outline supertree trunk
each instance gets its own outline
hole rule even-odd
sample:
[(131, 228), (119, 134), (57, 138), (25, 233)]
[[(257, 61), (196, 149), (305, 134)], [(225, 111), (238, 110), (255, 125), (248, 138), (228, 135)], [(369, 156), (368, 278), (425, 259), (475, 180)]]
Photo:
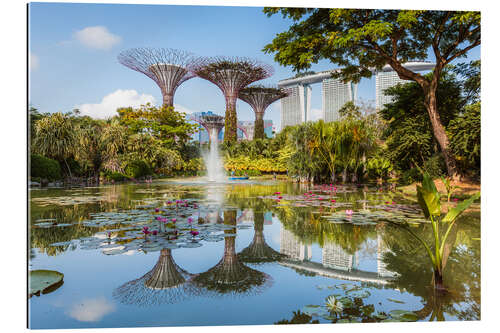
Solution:
[(263, 118), (264, 116), (264, 112), (262, 111), (257, 112), (256, 110), (255, 115), (254, 135), (253, 139), (263, 139), (265, 138), (264, 127), (264, 122)]
[(145, 285), (150, 288), (155, 289), (163, 289), (176, 286), (185, 282), (186, 281), (184, 277), (180, 272), (179, 268), (173, 260), (170, 249), (162, 249), (159, 260), (153, 269), (151, 277), (145, 281)]
[(162, 94), (163, 100), (163, 107), (173, 107), (173, 94), (168, 93), (164, 93)]
[(225, 126), (224, 138), (224, 142), (237, 142), (237, 123), (236, 102), (237, 98), (233, 95), (228, 95), (226, 98)]
[(254, 236), (251, 244), (246, 248), (239, 253), (238, 256), (241, 261), (249, 263), (256, 263), (273, 262), (280, 259), (284, 256), (273, 249), (266, 243), (263, 231), (264, 227), (264, 214), (261, 212), (254, 212)]

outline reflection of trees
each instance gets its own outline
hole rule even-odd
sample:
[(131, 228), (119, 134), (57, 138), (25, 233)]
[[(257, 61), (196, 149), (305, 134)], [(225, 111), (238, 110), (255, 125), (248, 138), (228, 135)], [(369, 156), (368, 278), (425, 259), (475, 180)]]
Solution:
[[(417, 313), (421, 318), (429, 318), (429, 320), (445, 320), (445, 314), (456, 317), (461, 320), (480, 320), (480, 242), (471, 239), (475, 237), (479, 237), (480, 233), (477, 220), (470, 216), (463, 216), (452, 230), (448, 240), (449, 244), (446, 253), (447, 258), (444, 270), (444, 282), (449, 292), (444, 295), (436, 295), (432, 286), (432, 267), (424, 249), (405, 231), (396, 227), (388, 227), (383, 233), (383, 237), (390, 250), (385, 254), (383, 259), (387, 266), (388, 270), (399, 273), (391, 283), (391, 287), (405, 290), (417, 296), (422, 297), (424, 305)], [(420, 236), (431, 241), (432, 233), (429, 225), (422, 225), (417, 228), (411, 229)]]
[[(218, 294), (225, 294), (230, 293), (234, 294), (251, 293), (258, 293), (264, 288), (270, 285), (271, 281), (271, 277), (264, 273), (253, 269), (245, 265), (239, 260), (235, 250), (235, 236), (225, 237), (224, 252), (223, 258), (213, 267), (207, 271), (199, 274), (193, 278), (194, 284), (201, 288), (205, 288)], [(225, 224), (236, 225), (236, 210), (229, 210), (224, 212), (224, 220)], [(225, 230), (225, 233), (235, 233), (236, 229)]]
[(241, 261), (250, 263), (254, 263), (273, 262), (278, 260), (282, 258), (284, 255), (278, 252), (273, 249), (266, 243), (263, 231), (264, 227), (264, 213), (254, 211), (254, 236), (251, 244), (246, 248), (239, 253), (238, 257)]
[(158, 305), (182, 301), (190, 296), (199, 294), (201, 291), (191, 284), (190, 279), (192, 275), (177, 265), (173, 259), (170, 249), (162, 249), (158, 260), (153, 269), (138, 279), (128, 282), (114, 290), (113, 295), (116, 299), (125, 304), (132, 304), (142, 306)]

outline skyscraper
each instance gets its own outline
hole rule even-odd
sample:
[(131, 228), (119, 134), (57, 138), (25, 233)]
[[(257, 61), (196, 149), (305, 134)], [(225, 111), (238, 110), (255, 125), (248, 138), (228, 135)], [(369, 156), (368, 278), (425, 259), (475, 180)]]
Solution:
[(356, 98), (357, 84), (351, 83), (353, 82), (343, 83), (341, 80), (329, 78), (322, 81), (322, 88), (323, 120), (326, 122), (337, 121), (340, 117), (338, 112), (347, 102), (352, 101), (354, 102)]
[(312, 88), (308, 85), (294, 85), (296, 86), (285, 87), (289, 95), (281, 99), (281, 127), (292, 126), (311, 120), (311, 101)]

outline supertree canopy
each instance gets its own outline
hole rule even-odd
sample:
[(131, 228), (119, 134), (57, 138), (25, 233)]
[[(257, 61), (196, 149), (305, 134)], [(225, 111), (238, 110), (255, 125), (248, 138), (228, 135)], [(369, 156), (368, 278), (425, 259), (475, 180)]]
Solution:
[(265, 111), (269, 105), (278, 100), (288, 95), (288, 93), (284, 90), (273, 87), (257, 86), (250, 86), (241, 90), (239, 94), (239, 98), (247, 103), (251, 106), (254, 111), (255, 115), (254, 134), (254, 139), (260, 139), (264, 138), (264, 123), (263, 119)]
[[(213, 267), (207, 271), (199, 274), (192, 279), (194, 284), (209, 291), (215, 292), (216, 295), (228, 294), (237, 295), (254, 294), (258, 293), (272, 284), (272, 280), (270, 276), (262, 272), (253, 269), (243, 264), (238, 258), (235, 251), (235, 236), (225, 236), (224, 254), (222, 259)], [(224, 211), (224, 224), (236, 224), (236, 211)], [(224, 233), (235, 233), (237, 229), (229, 229)]]
[(237, 140), (237, 123), (236, 102), (240, 91), (253, 82), (264, 79), (272, 75), (274, 71), (272, 66), (265, 64), (253, 59), (236, 57), (213, 57), (211, 58), (205, 58), (194, 66), (194, 71), (196, 75), (213, 83), (220, 88), (225, 97), (226, 103), (225, 124), (224, 141), (228, 141), (233, 142)]
[(171, 249), (162, 249), (159, 259), (153, 269), (138, 279), (128, 282), (114, 290), (113, 295), (114, 298), (125, 304), (133, 304), (143, 306), (158, 305), (179, 302), (191, 296), (199, 295), (202, 291), (192, 284), (190, 280), (193, 275), (184, 270), (177, 265), (172, 258)]
[(263, 233), (264, 221), (264, 212), (254, 212), (254, 237), (252, 243), (238, 254), (238, 257), (241, 261), (251, 263), (260, 263), (271, 262), (278, 261), (286, 256), (278, 252), (273, 249), (266, 243), (265, 238)]
[(167, 48), (133, 48), (121, 52), (118, 56), (118, 61), (125, 66), (136, 71), (143, 73), (155, 81), (160, 88), (163, 98), (163, 106), (173, 106), (173, 100), (176, 89), (185, 81), (194, 77), (195, 75), (192, 70), (193, 67), (199, 58), (190, 53), (185, 51)]

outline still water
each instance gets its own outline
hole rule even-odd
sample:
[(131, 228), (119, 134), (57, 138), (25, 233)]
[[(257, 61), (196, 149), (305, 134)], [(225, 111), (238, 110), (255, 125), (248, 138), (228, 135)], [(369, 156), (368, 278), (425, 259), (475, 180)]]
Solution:
[(445, 296), (435, 296), (431, 287), (432, 276), (430, 263), (423, 249), (406, 230), (385, 222), (388, 218), (412, 220), (412, 231), (430, 239), (432, 227), (419, 218), (418, 206), (393, 192), (369, 186), (307, 186), (289, 183), (248, 181), (223, 184), (208, 184), (194, 180), (190, 182), (157, 181), (150, 184), (125, 184), (94, 188), (30, 190), (30, 270), (45, 269), (64, 273), (64, 282), (54, 291), (29, 298), (29, 324), (31, 328), (68, 328), (266, 324), (319, 322), (323, 323), (450, 320), (480, 320), (480, 220), (478, 212), (463, 216), (452, 231), (444, 273), (449, 293)]

